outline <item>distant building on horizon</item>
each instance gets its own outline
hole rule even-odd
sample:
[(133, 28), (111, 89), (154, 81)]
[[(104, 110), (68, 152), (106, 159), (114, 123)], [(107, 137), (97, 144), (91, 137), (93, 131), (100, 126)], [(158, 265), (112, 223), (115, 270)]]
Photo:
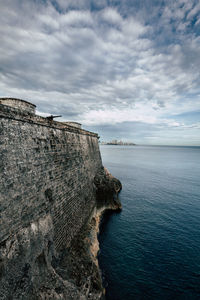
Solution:
[(128, 146), (132, 146), (137, 145), (135, 143), (131, 142), (124, 142), (120, 140), (121, 141), (119, 141), (115, 139), (116, 140), (113, 140), (109, 142), (103, 142), (103, 141), (99, 144), (104, 145), (120, 145), (125, 146), (123, 145)]

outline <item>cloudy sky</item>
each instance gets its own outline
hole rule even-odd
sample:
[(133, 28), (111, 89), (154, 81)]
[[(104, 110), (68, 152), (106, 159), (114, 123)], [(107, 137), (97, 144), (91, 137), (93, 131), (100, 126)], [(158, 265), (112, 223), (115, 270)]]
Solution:
[(0, 97), (8, 96), (24, 99), (36, 104), (38, 114), (62, 114), (62, 120), (69, 120), (81, 122), (84, 128), (100, 133), (101, 140), (121, 139), (142, 144), (200, 145), (200, 4), (199, 0), (64, 0), (0, 0)]

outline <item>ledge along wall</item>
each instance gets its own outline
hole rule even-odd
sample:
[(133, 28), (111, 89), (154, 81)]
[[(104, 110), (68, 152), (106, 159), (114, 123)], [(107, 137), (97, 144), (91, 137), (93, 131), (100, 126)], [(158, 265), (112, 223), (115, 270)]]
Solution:
[[(101, 168), (102, 164), (98, 142), (98, 135), (76, 127), (71, 126), (66, 123), (52, 121), (34, 114), (35, 106), (25, 101), (16, 99), (0, 99), (0, 170), (1, 174), (0, 181), (1, 218), (0, 243), (8, 240), (15, 234), (24, 228), (43, 218), (48, 214), (50, 215), (53, 223), (53, 237), (56, 250), (60, 249), (64, 246), (69, 246), (72, 239), (87, 220), (95, 207), (95, 190), (93, 181), (96, 174)], [(34, 224), (32, 228), (34, 232)]]

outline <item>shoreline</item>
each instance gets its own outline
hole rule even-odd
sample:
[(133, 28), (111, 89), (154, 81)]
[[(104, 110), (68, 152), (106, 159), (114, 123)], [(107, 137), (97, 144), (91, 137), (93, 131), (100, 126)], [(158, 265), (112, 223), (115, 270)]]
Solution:
[(98, 236), (100, 229), (100, 225), (104, 212), (108, 210), (115, 211), (121, 211), (122, 207), (121, 203), (118, 198), (118, 195), (122, 188), (120, 181), (114, 177), (112, 175), (106, 168), (103, 168), (101, 173), (95, 178), (96, 192), (96, 205), (93, 210), (88, 221), (73, 240), (70, 246), (66, 251), (60, 265), (68, 269), (68, 277), (78, 288), (81, 294), (87, 299), (91, 299), (95, 300), (99, 299), (104, 300), (105, 298), (106, 291), (103, 285), (101, 271), (98, 260), (99, 244)]
[(108, 210), (117, 210), (120, 208), (109, 206), (105, 206), (98, 209), (94, 208), (89, 221), (81, 230), (72, 242), (71, 246), (67, 250), (60, 262), (60, 266), (66, 270), (65, 266), (67, 266), (68, 272), (68, 278), (71, 282), (77, 286), (81, 295), (87, 299), (91, 299), (95, 300), (99, 299), (104, 300), (106, 291), (103, 286), (101, 272), (98, 261), (98, 253), (100, 249), (99, 246), (98, 236), (100, 228), (100, 225), (104, 212)]
[(90, 233), (89, 232), (90, 238), (89, 236), (90, 242), (90, 247), (89, 247), (91, 258), (94, 263), (98, 269), (99, 272), (101, 277), (102, 293), (101, 298), (99, 299), (105, 299), (106, 290), (103, 286), (102, 277), (102, 271), (99, 266), (98, 255), (100, 248), (99, 243), (98, 236), (100, 232), (100, 228), (101, 222), (104, 216), (104, 213), (109, 210), (114, 211), (112, 212), (117, 211), (122, 209), (120, 204), (120, 207), (114, 207), (108, 206), (103, 207), (100, 209), (96, 209), (94, 212), (90, 222), (91, 226)]
[(93, 213), (90, 223), (92, 222), (92, 218), (94, 220), (94, 224), (91, 225), (90, 240), (91, 240), (90, 251), (93, 258), (94, 256), (94, 260), (97, 266), (99, 267), (98, 260), (97, 256), (100, 249), (99, 244), (98, 235), (100, 232), (100, 227), (103, 216), (104, 218), (104, 213), (109, 210), (114, 212), (115, 211), (122, 210), (122, 208), (105, 206), (100, 209), (95, 209), (95, 211)]

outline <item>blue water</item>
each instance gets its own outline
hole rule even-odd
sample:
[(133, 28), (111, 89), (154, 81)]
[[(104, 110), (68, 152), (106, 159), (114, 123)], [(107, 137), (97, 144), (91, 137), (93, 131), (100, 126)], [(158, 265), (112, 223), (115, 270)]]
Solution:
[(106, 299), (118, 300), (141, 299), (173, 299), (200, 299), (200, 147), (170, 147), (148, 146), (106, 146), (101, 146), (103, 164), (122, 182), (123, 188), (120, 197), (123, 207), (122, 213), (107, 213), (102, 223), (99, 237), (100, 247), (99, 262), (106, 291)]

